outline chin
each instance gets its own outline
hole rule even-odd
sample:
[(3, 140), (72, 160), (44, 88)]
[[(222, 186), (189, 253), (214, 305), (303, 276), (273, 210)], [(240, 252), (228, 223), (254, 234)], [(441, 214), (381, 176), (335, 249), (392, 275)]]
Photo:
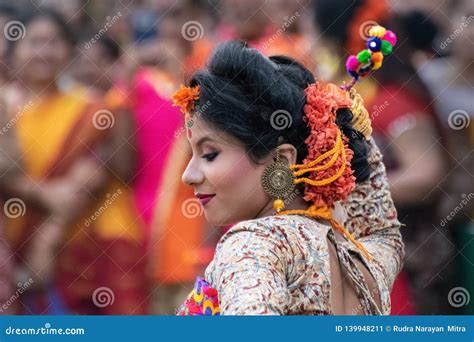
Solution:
[(219, 227), (226, 226), (232, 223), (229, 219), (230, 217), (227, 216), (227, 213), (221, 211), (218, 215), (213, 214), (213, 210), (204, 210), (204, 214), (207, 222), (208, 222), (208, 224), (215, 227)]

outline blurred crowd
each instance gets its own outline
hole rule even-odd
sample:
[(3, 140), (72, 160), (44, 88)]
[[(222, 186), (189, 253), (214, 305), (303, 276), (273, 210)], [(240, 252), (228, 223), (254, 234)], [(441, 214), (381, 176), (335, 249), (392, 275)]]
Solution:
[(392, 194), (399, 213), (406, 250), (405, 265), (392, 291), (392, 314), (474, 314), (474, 251), (474, 123), (469, 122), (474, 118), (474, 2), (470, 0), (429, 1), (371, 0), (140, 0), (32, 0), (0, 1), (0, 313), (8, 314), (173, 314), (191, 290), (195, 277), (202, 274), (225, 228), (208, 226), (192, 190), (181, 182), (181, 175), (190, 157), (181, 112), (170, 102), (170, 96), (188, 76), (203, 65), (217, 43), (238, 38), (269, 55), (284, 54), (297, 58), (320, 79), (340, 83), (349, 80), (343, 64), (348, 55), (363, 50), (368, 30), (376, 22), (398, 33), (397, 47), (381, 69), (355, 87), (363, 96), (373, 124), (374, 136), (383, 153)]

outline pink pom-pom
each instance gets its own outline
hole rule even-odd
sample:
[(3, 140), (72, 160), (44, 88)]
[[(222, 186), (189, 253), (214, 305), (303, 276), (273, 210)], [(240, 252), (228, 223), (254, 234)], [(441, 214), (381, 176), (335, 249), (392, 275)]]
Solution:
[(394, 47), (397, 41), (397, 37), (395, 33), (390, 30), (387, 30), (385, 34), (382, 39), (387, 41)]
[(352, 55), (350, 56), (349, 56), (346, 62), (346, 66), (347, 70), (356, 71), (358, 68), (360, 64), (360, 62), (358, 61), (356, 56)]

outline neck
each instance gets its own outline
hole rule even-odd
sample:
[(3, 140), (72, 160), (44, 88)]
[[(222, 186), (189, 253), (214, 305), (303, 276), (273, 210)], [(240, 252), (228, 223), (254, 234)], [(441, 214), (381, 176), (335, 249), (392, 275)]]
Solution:
[[(286, 199), (284, 199), (285, 204), (285, 208), (282, 210), (304, 210), (308, 209), (309, 205), (303, 198), (299, 191), (296, 191)], [(259, 212), (255, 218), (260, 218), (274, 215), (275, 211), (273, 205), (274, 199), (271, 199), (260, 212)]]

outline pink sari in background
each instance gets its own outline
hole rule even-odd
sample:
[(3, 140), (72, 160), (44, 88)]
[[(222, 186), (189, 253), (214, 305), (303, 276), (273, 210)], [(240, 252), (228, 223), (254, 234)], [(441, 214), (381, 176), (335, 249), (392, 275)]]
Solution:
[(155, 69), (142, 69), (136, 75), (133, 86), (135, 98), (133, 106), (133, 111), (136, 124), (135, 136), (137, 148), (137, 155), (136, 174), (133, 181), (135, 202), (138, 211), (146, 225), (145, 230), (145, 237), (147, 242), (151, 241), (151, 231), (153, 216), (159, 190), (159, 184), (170, 148), (175, 137), (175, 133), (182, 125), (182, 120), (179, 109), (173, 107), (169, 97), (176, 87), (169, 76)]

